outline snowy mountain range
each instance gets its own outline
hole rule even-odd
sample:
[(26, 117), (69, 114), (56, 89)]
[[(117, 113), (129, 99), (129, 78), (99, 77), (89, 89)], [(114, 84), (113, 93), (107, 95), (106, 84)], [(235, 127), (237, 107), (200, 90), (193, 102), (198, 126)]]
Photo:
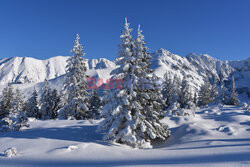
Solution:
[[(3, 84), (10, 83), (8, 82), (15, 83), (19, 83), (23, 84), (28, 83), (35, 83), (42, 82), (46, 79), (50, 80), (58, 77), (66, 73), (66, 66), (68, 57), (61, 56), (57, 56), (49, 59), (44, 60), (40, 60), (28, 57), (19, 57), (7, 58), (0, 60), (0, 83)], [(97, 71), (101, 69), (105, 69), (109, 68), (113, 69), (115, 68), (115, 64), (113, 62), (103, 58), (99, 58), (101, 59), (95, 59), (87, 60), (86, 65), (89, 71), (92, 75), (94, 75), (93, 70)]]
[[(250, 96), (250, 58), (239, 61), (220, 61), (206, 54), (202, 54), (198, 55), (194, 54), (190, 54), (185, 57), (182, 57), (172, 53), (164, 49), (160, 49), (152, 53), (152, 63), (151, 67), (155, 70), (155, 74), (161, 78), (163, 77), (165, 72), (167, 71), (173, 75), (178, 75), (181, 79), (185, 74), (188, 79), (193, 90), (198, 90), (207, 78), (214, 80), (220, 81), (223, 75), (230, 82), (232, 76), (235, 77), (237, 89), (239, 93)], [(62, 81), (62, 77), (66, 72), (66, 66), (68, 57), (58, 56), (43, 60), (27, 57), (21, 57), (5, 58), (0, 60), (0, 84), (3, 85), (10, 82), (15, 84), (17, 88), (26, 89), (32, 86), (40, 88), (41, 83), (46, 79), (53, 83), (51, 86), (60, 89)], [(86, 60), (87, 72), (88, 76), (100, 78), (105, 80), (112, 77), (112, 71), (117, 68), (114, 62), (104, 58), (92, 59)]]

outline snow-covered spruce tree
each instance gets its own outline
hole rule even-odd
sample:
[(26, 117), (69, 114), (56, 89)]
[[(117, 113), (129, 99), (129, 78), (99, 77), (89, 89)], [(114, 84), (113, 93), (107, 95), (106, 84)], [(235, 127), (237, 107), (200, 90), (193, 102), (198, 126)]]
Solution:
[(67, 67), (67, 72), (64, 84), (64, 89), (63, 93), (65, 97), (67, 103), (60, 111), (60, 117), (62, 117), (66, 119), (70, 118), (79, 119), (87, 119), (91, 118), (91, 113), (89, 112), (88, 105), (89, 107), (88, 101), (88, 97), (87, 84), (85, 80), (86, 78), (86, 71), (87, 69), (85, 65), (85, 61), (82, 57), (86, 54), (84, 53), (83, 52), (83, 47), (79, 42), (79, 38), (80, 40), (78, 33), (72, 50), (73, 56), (68, 59), (66, 69)]
[(117, 74), (115, 78), (118, 79), (123, 79), (122, 89), (114, 89), (113, 91), (109, 91), (109, 94), (103, 97), (102, 101), (107, 101), (107, 104), (103, 108), (102, 115), (105, 119), (100, 124), (98, 129), (101, 131), (108, 130), (107, 134), (104, 137), (105, 141), (109, 139), (119, 143), (123, 143), (137, 147), (145, 143), (137, 144), (137, 139), (132, 132), (133, 127), (129, 126), (133, 124), (132, 113), (132, 109), (134, 113), (136, 110), (135, 106), (130, 103), (138, 103), (135, 101), (136, 95), (132, 88), (132, 78), (134, 75), (134, 60), (132, 48), (133, 48), (133, 42), (131, 34), (132, 29), (129, 28), (129, 23), (127, 23), (127, 19), (125, 17), (125, 22), (124, 29), (120, 38), (121, 42), (119, 45), (119, 53), (118, 51), (119, 56), (116, 60), (116, 64), (120, 66), (117, 70)]
[[(138, 31), (138, 35), (135, 44), (135, 56), (136, 60), (134, 89), (136, 93), (136, 99), (138, 103), (137, 111), (134, 115), (135, 122), (134, 126), (138, 128), (135, 129), (137, 136), (143, 139), (150, 144), (152, 140), (157, 139), (165, 140), (170, 136), (170, 132), (167, 126), (160, 121), (164, 114), (163, 107), (164, 102), (162, 97), (161, 90), (159, 83), (159, 78), (154, 74), (152, 69), (150, 69), (151, 61), (152, 58), (148, 51), (147, 53), (148, 48), (145, 45), (144, 37), (141, 32), (140, 26), (139, 24)], [(145, 118), (141, 118), (142, 115)]]
[(51, 99), (50, 103), (51, 109), (51, 113), (50, 111), (51, 115), (51, 119), (56, 119), (58, 116), (58, 111), (60, 110), (61, 106), (61, 101), (60, 96), (57, 91), (56, 89), (53, 89), (51, 93), (51, 98), (49, 99)]
[(11, 108), (8, 115), (2, 119), (0, 130), (3, 131), (19, 131), (21, 127), (25, 127), (24, 126), (28, 127), (27, 119), (26, 115), (23, 110), (24, 106), (24, 103), (22, 94), (19, 89), (16, 89), (15, 95), (14, 96), (14, 100)]
[(199, 103), (201, 106), (205, 106), (209, 104), (211, 101), (211, 92), (212, 86), (209, 81), (205, 81), (205, 84), (202, 85), (199, 92)]
[(211, 93), (210, 98), (211, 96), (210, 101), (213, 102), (217, 103), (219, 99), (218, 98), (218, 90), (216, 82), (212, 85), (211, 89)]
[(232, 87), (230, 92), (230, 96), (229, 103), (231, 105), (235, 105), (235, 106), (239, 104), (239, 101), (238, 96), (236, 90), (235, 84), (235, 80), (233, 76), (232, 79)]
[(108, 102), (106, 97), (105, 99), (105, 96), (108, 96), (110, 92), (110, 90), (106, 89), (104, 89), (102, 94), (101, 101), (101, 107), (105, 106)]
[(4, 88), (2, 92), (2, 95), (0, 101), (0, 119), (1, 119), (8, 115), (10, 110), (12, 107), (14, 99), (14, 94), (12, 86), (9, 82), (7, 86), (7, 87)]
[(220, 66), (220, 71), (219, 78), (220, 78), (218, 90), (218, 103), (227, 104), (228, 104), (230, 98), (230, 94), (226, 86), (225, 87), (226, 75), (225, 70), (221, 67)]
[(19, 111), (23, 111), (25, 102), (24, 101), (24, 97), (21, 91), (19, 91), (21, 90), (17, 88), (15, 93), (13, 106), (14, 110)]
[[(159, 115), (162, 110), (158, 111), (160, 106), (156, 99), (160, 93), (160, 89), (158, 94), (152, 94), (153, 90), (147, 89), (140, 89), (140, 93), (138, 88), (144, 88), (147, 84), (139, 84), (138, 80), (143, 79), (139, 77), (139, 73), (142, 76), (147, 75), (148, 65), (145, 61), (149, 59), (149, 54), (145, 52), (144, 44), (142, 47), (138, 48), (139, 42), (144, 43), (143, 41), (138, 41), (138, 38), (136, 42), (138, 46), (136, 47), (137, 51), (133, 50), (134, 45), (131, 34), (132, 29), (129, 28), (129, 24), (125, 18), (125, 25), (121, 37), (121, 43), (119, 46), (119, 56), (116, 62), (121, 67), (118, 69), (119, 73), (116, 77), (123, 79), (122, 89), (118, 89), (110, 92), (109, 96), (104, 97), (108, 99), (108, 103), (104, 106), (102, 114), (104, 115), (105, 119), (99, 126), (99, 130), (108, 130), (107, 134), (105, 135), (105, 139), (110, 139), (114, 141), (119, 143), (123, 143), (134, 147), (141, 148), (151, 147), (151, 140), (158, 138), (165, 139), (169, 136), (169, 132), (166, 126), (159, 122)], [(143, 60), (141, 65), (135, 61), (134, 53), (137, 53), (140, 48), (144, 55), (137, 55), (137, 58)], [(135, 69), (139, 69), (139, 67), (143, 68), (147, 71), (138, 71), (137, 75), (135, 75)], [(150, 79), (144, 78), (144, 83), (149, 83)], [(143, 39), (141, 34), (137, 34), (139, 38)], [(144, 100), (144, 104), (140, 103)]]
[(98, 89), (92, 89), (92, 90), (89, 100), (89, 111), (91, 114), (91, 118), (97, 119), (100, 118), (100, 113), (101, 101), (100, 97), (98, 93)]
[(41, 117), (39, 110), (38, 95), (37, 91), (36, 90), (35, 88), (31, 96), (28, 100), (28, 102), (26, 114), (29, 117), (35, 117), (36, 119), (40, 119)]
[(45, 78), (43, 89), (42, 87), (42, 92), (40, 100), (40, 107), (41, 105), (40, 109), (41, 119), (52, 119), (51, 116), (52, 116), (50, 103), (51, 99), (51, 93), (52, 91), (50, 87), (49, 86), (48, 80), (46, 79)]
[(227, 104), (230, 96), (229, 92), (225, 85), (224, 80), (222, 83), (221, 81), (219, 86), (218, 93), (218, 97), (217, 95), (218, 99), (218, 103)]
[(163, 101), (164, 99), (164, 104), (166, 107), (167, 109), (170, 106), (171, 102), (171, 98), (173, 91), (173, 83), (172, 79), (170, 75), (170, 73), (166, 72), (164, 75), (163, 82), (162, 91)]
[(58, 112), (61, 107), (60, 98), (59, 94), (58, 94), (56, 89), (54, 89), (52, 90), (49, 86), (49, 84), (47, 80), (46, 79), (44, 85), (43, 90), (40, 101), (41, 107), (40, 111), (41, 117), (41, 119), (56, 119), (58, 115)]
[(103, 118), (104, 115), (101, 114), (102, 111), (104, 106), (109, 102), (107, 97), (105, 96), (109, 96), (111, 94), (111, 90), (103, 88), (102, 93), (103, 94), (99, 97), (100, 99), (99, 114), (100, 112), (99, 117), (99, 118)]
[(182, 84), (181, 80), (179, 76), (175, 75), (174, 77), (173, 84), (173, 91), (171, 99), (171, 104), (170, 108), (176, 108), (174, 107), (179, 108), (180, 106), (180, 99), (182, 95), (181, 92), (181, 88)]
[(182, 80), (182, 82), (180, 92), (179, 98), (180, 100), (180, 107), (183, 108), (190, 108), (190, 106), (189, 106), (192, 101), (191, 93), (189, 84), (185, 75)]

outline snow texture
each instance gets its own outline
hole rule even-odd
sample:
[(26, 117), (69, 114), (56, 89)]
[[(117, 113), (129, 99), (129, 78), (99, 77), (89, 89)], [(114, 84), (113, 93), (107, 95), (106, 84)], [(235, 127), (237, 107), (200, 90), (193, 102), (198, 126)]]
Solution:
[[(207, 108), (197, 110), (195, 116), (173, 116), (164, 118), (163, 122), (168, 124), (172, 133), (171, 137), (165, 142), (155, 142), (152, 149), (136, 149), (123, 145), (102, 141), (102, 134), (95, 132), (98, 126), (100, 121), (94, 121), (92, 122), (80, 120), (40, 120), (29, 122), (30, 127), (20, 132), (14, 132), (0, 133), (0, 167), (32, 167), (59, 166), (63, 167), (74, 166), (178, 166), (182, 167), (189, 166), (202, 166), (209, 167), (213, 166), (232, 167), (240, 166), (245, 167), (249, 166), (250, 160), (250, 152), (249, 148), (250, 142), (250, 113), (242, 109), (242, 107), (228, 106), (211, 106)], [(18, 151), (18, 156), (10, 158), (5, 157), (4, 151), (14, 146)]]

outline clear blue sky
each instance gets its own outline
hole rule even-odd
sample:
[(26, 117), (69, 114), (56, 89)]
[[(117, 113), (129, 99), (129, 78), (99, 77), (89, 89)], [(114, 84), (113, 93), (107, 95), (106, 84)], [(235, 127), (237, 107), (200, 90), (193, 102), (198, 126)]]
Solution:
[(116, 56), (119, 38), (124, 22), (124, 17), (127, 17), (133, 29), (137, 31), (137, 24), (141, 25), (147, 44), (151, 51), (161, 48), (166, 49), (176, 54), (184, 56), (191, 52), (198, 53), (207, 53), (214, 57), (223, 60), (238, 60), (245, 59), (250, 57), (250, 0), (143, 0), (0, 0), (0, 58), (17, 56), (24, 57), (24, 56), (44, 59), (59, 55), (70, 55), (70, 53), (76, 33), (79, 33), (86, 53), (86, 58), (97, 58), (104, 57), (113, 60)]

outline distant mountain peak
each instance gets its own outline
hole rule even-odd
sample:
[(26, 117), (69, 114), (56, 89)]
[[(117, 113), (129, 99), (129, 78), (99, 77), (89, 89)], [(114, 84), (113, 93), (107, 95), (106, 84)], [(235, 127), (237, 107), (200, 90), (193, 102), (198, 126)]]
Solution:
[[(0, 82), (1, 84), (12, 83), (33, 83), (42, 82), (46, 79), (52, 79), (60, 76), (66, 73), (66, 67), (68, 56), (58, 56), (43, 60), (41, 60), (29, 57), (16, 57), (8, 58), (0, 60)], [(88, 69), (96, 69), (115, 68), (115, 64), (111, 61), (108, 60), (104, 58), (99, 58), (101, 59), (93, 59), (87, 60), (87, 64), (86, 64)]]
[[(206, 54), (201, 54), (197, 55), (194, 53), (190, 53), (185, 58), (172, 53), (165, 49), (161, 48), (151, 53), (152, 57), (151, 68), (153, 68), (156, 75), (162, 78), (167, 71), (173, 76), (177, 76), (181, 78), (185, 75), (190, 83), (192, 89), (195, 91), (199, 90), (199, 87), (208, 79), (219, 81), (222, 71), (224, 75), (229, 81), (232, 75), (235, 77), (237, 89), (246, 92), (250, 95), (250, 58), (242, 61), (221, 61)], [(25, 84), (30, 83), (37, 83), (42, 82), (46, 79), (51, 80), (51, 82), (56, 82), (55, 86), (62, 85), (63, 80), (63, 76), (66, 72), (67, 56), (57, 56), (44, 60), (40, 60), (29, 57), (19, 57), (5, 58), (0, 60), (0, 84), (7, 84), (8, 82)], [(101, 58), (97, 59), (90, 59), (86, 61), (87, 71), (87, 76), (97, 77), (106, 80), (115, 75), (115, 70), (117, 67), (115, 63), (105, 58)]]

